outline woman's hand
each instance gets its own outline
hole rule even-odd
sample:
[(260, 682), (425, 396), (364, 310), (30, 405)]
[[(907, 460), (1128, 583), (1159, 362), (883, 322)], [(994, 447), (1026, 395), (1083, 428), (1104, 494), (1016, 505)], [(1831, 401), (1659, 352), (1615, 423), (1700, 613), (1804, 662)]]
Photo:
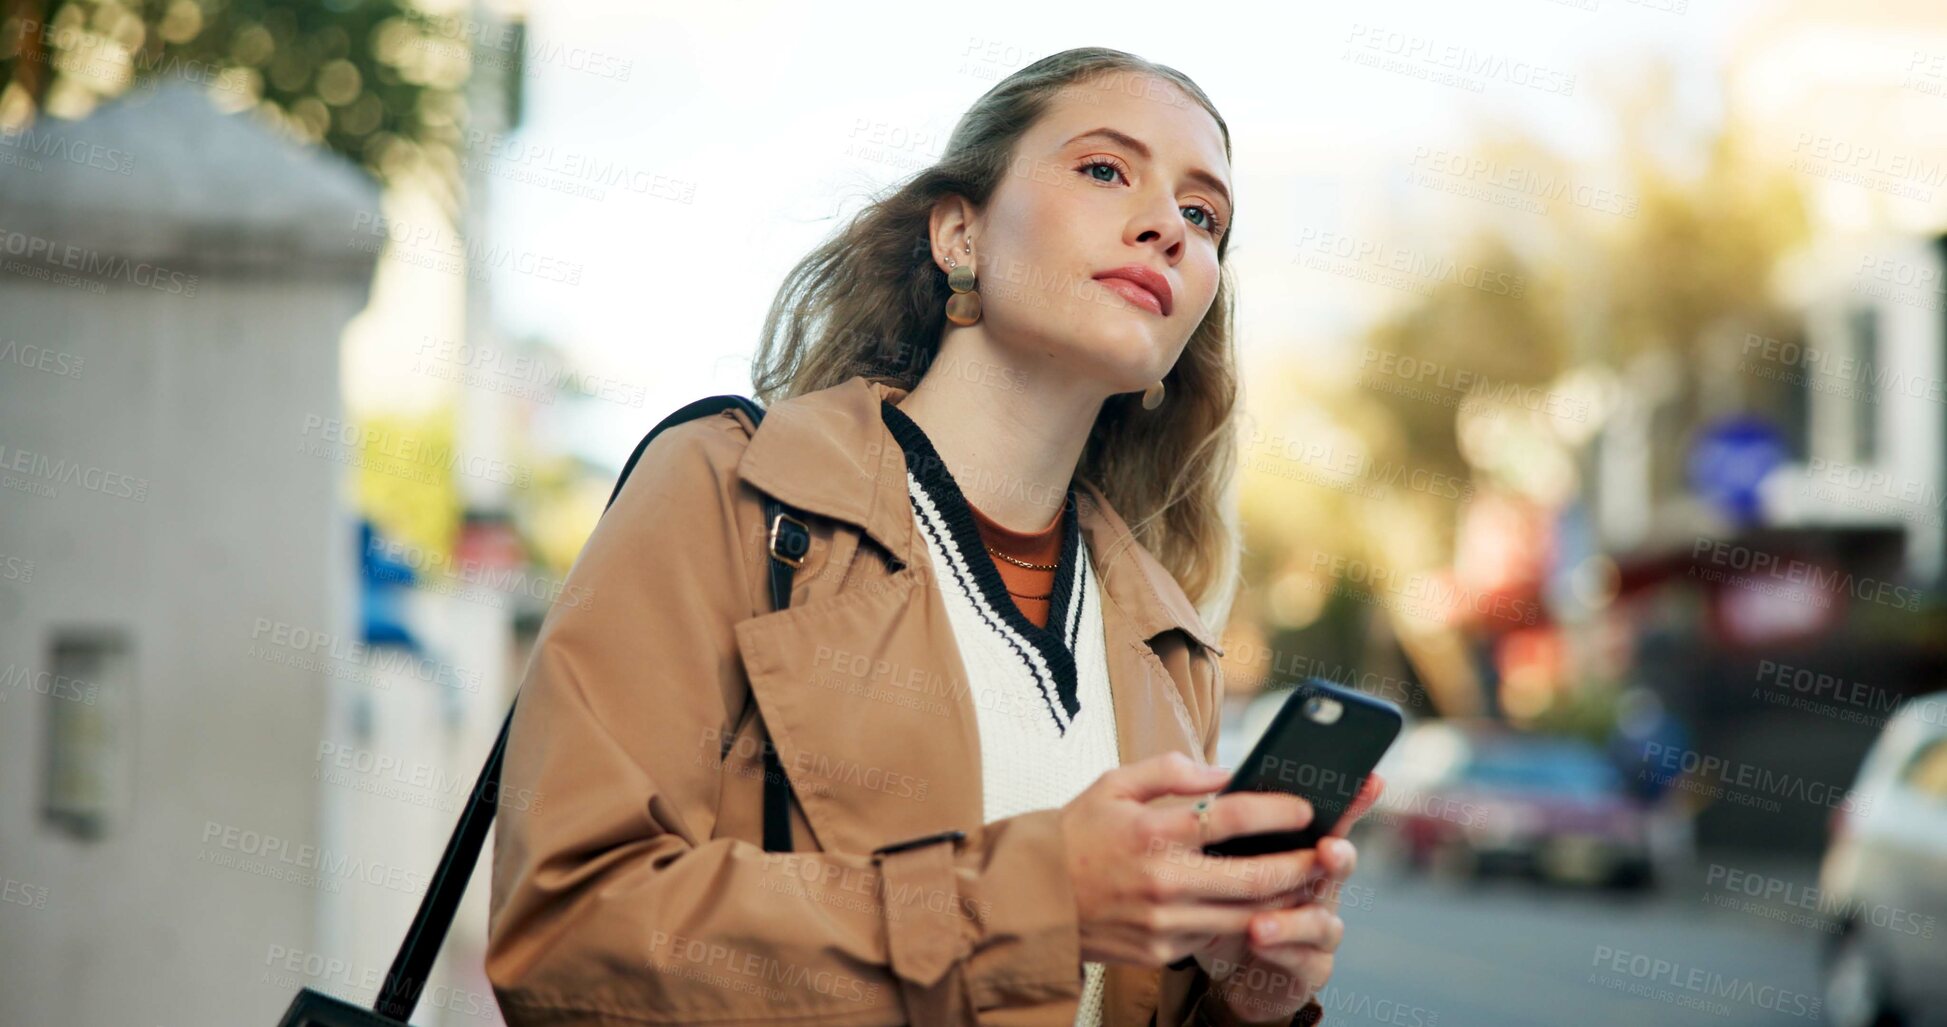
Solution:
[(1310, 821), (1311, 809), (1301, 798), (1277, 793), (1238, 793), (1217, 797), (1209, 807), (1209, 838), (1198, 839), (1198, 818), (1188, 803), (1149, 802), (1164, 796), (1206, 795), (1222, 786), (1231, 776), (1224, 768), (1199, 764), (1183, 753), (1171, 752), (1108, 770), (1060, 811), (1068, 872), (1077, 898), (1082, 956), (1087, 961), (1162, 967), (1210, 943), (1213, 937), (1242, 936), (1249, 924), (1270, 902), (1301, 886), (1314, 859), (1310, 850), (1221, 860), (1203, 855), (1200, 845), (1235, 836), (1299, 828)]
[(1313, 857), (1300, 886), (1258, 906), (1246, 934), (1219, 938), (1196, 953), (1199, 962), (1210, 976), (1217, 1020), (1231, 1024), (1286, 1024), (1329, 980), (1344, 926), (1337, 914), (1342, 888), (1357, 865), (1356, 848), (1344, 835), (1376, 802), (1384, 787), (1383, 778), (1372, 774), (1332, 832), (1305, 855)]

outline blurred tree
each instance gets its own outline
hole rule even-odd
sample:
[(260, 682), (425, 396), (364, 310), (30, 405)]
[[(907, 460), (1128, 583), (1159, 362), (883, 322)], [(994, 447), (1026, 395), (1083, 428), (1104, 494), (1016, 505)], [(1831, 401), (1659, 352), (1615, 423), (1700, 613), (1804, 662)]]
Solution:
[[(1620, 176), (1617, 203), (1551, 202), (1545, 218), (1493, 208), (1455, 263), (1501, 272), (1524, 282), (1518, 294), (1470, 286), (1458, 276), (1378, 323), (1363, 342), (1372, 353), (1411, 358), (1436, 369), (1437, 388), (1391, 389), (1401, 381), (1371, 374), (1345, 403), (1359, 410), (1369, 447), (1381, 458), (1474, 480), (1478, 490), (1505, 489), (1550, 506), (1567, 498), (1576, 489), (1572, 453), (1585, 426), (1573, 418), (1582, 411), (1562, 395), (1565, 374), (1593, 367), (1620, 371), (1643, 353), (1665, 353), (1685, 369), (1666, 446), (1681, 447), (1697, 417), (1708, 350), (1736, 330), (1775, 331), (1792, 318), (1772, 297), (1771, 280), (1777, 262), (1808, 237), (1808, 222), (1799, 188), (1786, 170), (1753, 155), (1734, 124), (1685, 138), (1680, 102), (1667, 70), (1651, 65), (1614, 101)], [(1387, 563), (1401, 516), (1418, 524), (1414, 530), (1447, 542), (1436, 561), (1451, 563), (1455, 504), (1405, 492), (1376, 500), (1401, 509), (1388, 516), (1368, 516), (1364, 552)], [(1481, 150), (1498, 166), (1524, 169), (1534, 180), (1584, 184), (1613, 177), (1604, 170), (1578, 166), (1529, 136), (1512, 134), (1486, 142)], [(1677, 453), (1661, 453), (1655, 466), (1676, 474), (1683, 464)], [(1555, 412), (1538, 408), (1527, 388), (1547, 391)]]
[(261, 0), (7, 0), (0, 22), (0, 127), (24, 125), (40, 115), (82, 117), (98, 103), (150, 78), (177, 75), (207, 85), (216, 104), (234, 110), (251, 109), (299, 140), (327, 147), (355, 160), (387, 184), (410, 172), (425, 171), (452, 196), (465, 107), (461, 90), (470, 72), (471, 40), (463, 19), (429, 17), (406, 0), (329, 0), (311, 5)]
[[(1445, 206), (1466, 212), (1451, 265), (1429, 256), (1419, 270), (1432, 286), (1377, 321), (1357, 342), (1360, 376), (1352, 388), (1333, 388), (1294, 367), (1280, 389), (1283, 409), (1246, 424), (1244, 501), (1248, 574), (1262, 575), (1249, 612), (1286, 647), (1337, 659), (1359, 659), (1341, 618), (1387, 618), (1402, 641), (1422, 646), (1434, 637), (1359, 581), (1336, 578), (1330, 558), (1364, 561), (1374, 574), (1437, 575), (1455, 567), (1462, 514), (1480, 497), (1504, 492), (1549, 512), (1580, 491), (1577, 450), (1600, 423), (1601, 410), (1577, 408), (1576, 381), (1623, 369), (1645, 354), (1661, 354), (1684, 373), (1653, 445), (1660, 475), (1681, 474), (1681, 450), (1705, 403), (1711, 350), (1746, 330), (1774, 336), (1788, 332), (1794, 316), (1772, 297), (1773, 268), (1809, 235), (1804, 200), (1788, 170), (1753, 153), (1736, 124), (1698, 124), (1674, 89), (1667, 67), (1635, 66), (1610, 98), (1618, 158), (1599, 167), (1576, 162), (1523, 132), (1488, 129), (1468, 152), (1503, 173), (1505, 200), (1550, 197), (1542, 207), (1454, 198)], [(1423, 213), (1411, 223), (1356, 233), (1362, 238), (1415, 238), (1430, 230)], [(1746, 383), (1734, 402), (1765, 408), (1765, 383)], [(1412, 488), (1415, 474), (1421, 482), (1459, 481), (1461, 487)]]

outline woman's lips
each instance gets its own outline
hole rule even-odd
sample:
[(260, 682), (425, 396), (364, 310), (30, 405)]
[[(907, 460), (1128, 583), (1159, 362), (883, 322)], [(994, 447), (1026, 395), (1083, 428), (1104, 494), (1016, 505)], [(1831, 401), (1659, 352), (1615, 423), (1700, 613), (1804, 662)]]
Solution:
[(1148, 289), (1126, 278), (1114, 277), (1100, 277), (1095, 280), (1111, 291), (1116, 293), (1135, 305), (1162, 316), (1164, 311), (1159, 297)]

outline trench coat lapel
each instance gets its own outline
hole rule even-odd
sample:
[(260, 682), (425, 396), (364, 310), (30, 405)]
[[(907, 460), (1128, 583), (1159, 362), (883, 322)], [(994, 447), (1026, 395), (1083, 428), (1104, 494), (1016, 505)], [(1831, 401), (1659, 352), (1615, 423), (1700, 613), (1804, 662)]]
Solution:
[[(897, 402), (908, 390), (858, 376), (839, 386), (780, 401), (768, 411), (739, 464), (739, 475), (756, 487), (803, 511), (852, 523), (905, 564), (892, 572), (863, 577), (839, 595), (827, 595), (739, 622), (734, 630), (759, 707), (820, 847), (862, 853), (889, 842), (982, 823), (981, 758), (977, 721), (944, 603), (930, 577), (930, 561), (913, 526), (902, 455), (878, 412), (881, 396)], [(1077, 514), (1103, 599), (1101, 611), (1121, 763), (1126, 764), (1175, 749), (1202, 758), (1201, 731), (1184, 700), (1189, 683), (1176, 681), (1152, 648), (1159, 636), (1177, 629), (1221, 655), (1221, 649), (1161, 565), (1138, 546), (1097, 487), (1082, 480)], [(1130, 966), (1108, 967), (1105, 1023), (1144, 1022), (1156, 1005), (1161, 971)]]

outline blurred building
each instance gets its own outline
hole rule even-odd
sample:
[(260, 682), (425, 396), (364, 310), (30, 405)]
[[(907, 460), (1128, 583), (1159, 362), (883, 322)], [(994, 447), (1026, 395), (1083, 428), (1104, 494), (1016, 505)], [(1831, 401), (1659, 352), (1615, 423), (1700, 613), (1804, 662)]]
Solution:
[(0, 165), (0, 485), (0, 634), (0, 776), (15, 784), (0, 794), (0, 876), (29, 887), (40, 903), (0, 905), (0, 992), (15, 1023), (268, 1022), (287, 999), (282, 953), (315, 951), (319, 914), (347, 884), (326, 862), (339, 852), (318, 842), (328, 791), (315, 780), (335, 691), (383, 687), (358, 649), (356, 571), (340, 404), (338, 336), (365, 303), (374, 257), (350, 245), (353, 217), (377, 204), (377, 189), (346, 162), (299, 150), (245, 119), (217, 113), (198, 86), (168, 84), (106, 105), (81, 122), (39, 121), (11, 138), (13, 159)]
[(1862, 754), (1900, 699), (1940, 688), (1947, 664), (1939, 623), (1947, 549), (1947, 320), (1943, 320), (1943, 243), (1935, 236), (1829, 234), (1792, 260), (1781, 290), (1793, 319), (1765, 332), (1729, 325), (1711, 341), (1704, 366), (1683, 369), (1666, 358), (1642, 358), (1619, 377), (1616, 405), (1585, 453), (1591, 468), (1584, 494), (1600, 552), (1615, 563), (1613, 595), (1602, 615), (1630, 638), (1629, 681), (1651, 689), (1696, 730), (1694, 747), (1663, 762), (1692, 776), (1701, 843), (1815, 852)]

